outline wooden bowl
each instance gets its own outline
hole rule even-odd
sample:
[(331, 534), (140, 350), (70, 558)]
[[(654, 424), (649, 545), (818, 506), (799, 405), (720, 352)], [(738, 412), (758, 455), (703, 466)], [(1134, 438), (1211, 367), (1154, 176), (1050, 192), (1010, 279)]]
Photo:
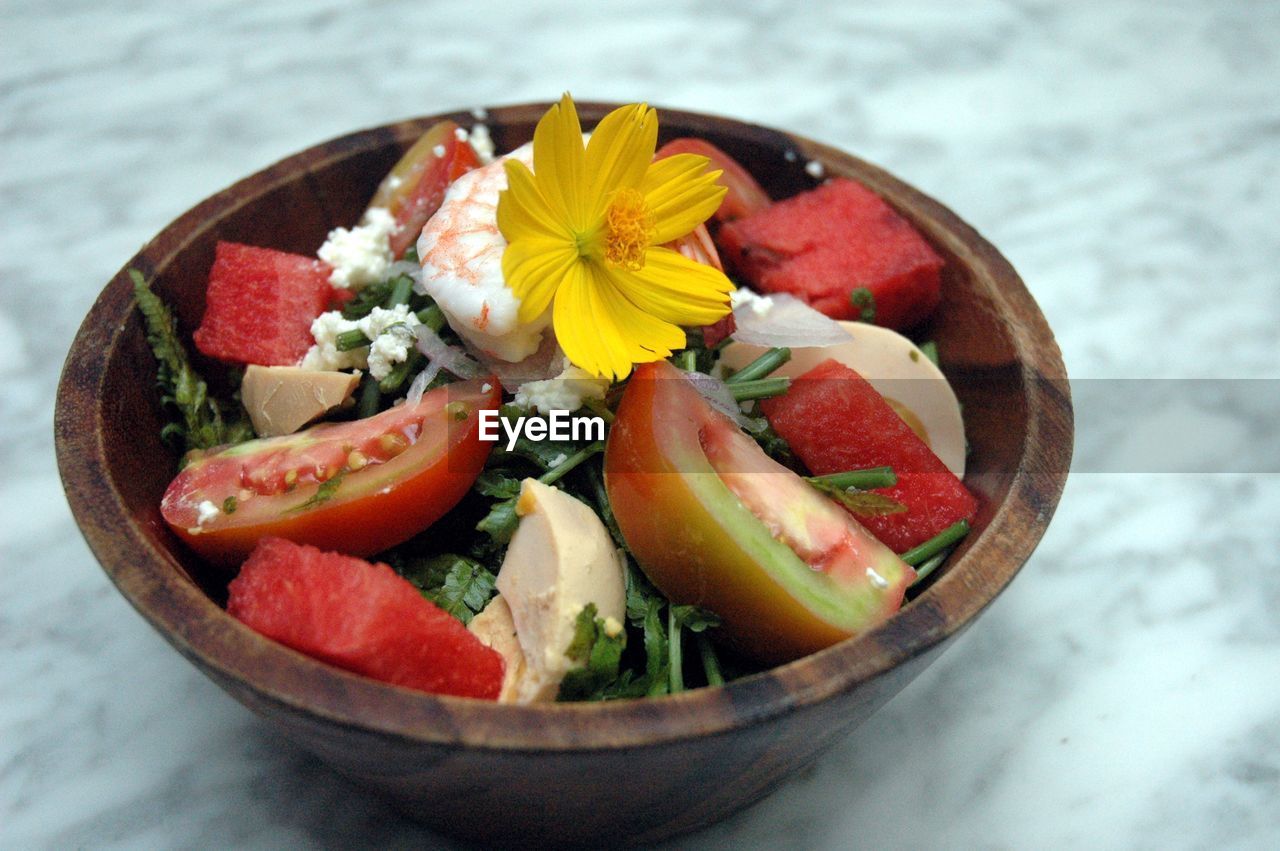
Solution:
[[(855, 727), (923, 670), (1003, 589), (1035, 548), (1061, 495), (1072, 450), (1072, 412), (1063, 364), (1049, 327), (1009, 262), (947, 208), (874, 166), (811, 140), (723, 118), (661, 109), (662, 137), (702, 135), (740, 160), (776, 199), (815, 185), (803, 166), (818, 159), (828, 174), (852, 177), (874, 189), (913, 222), (946, 260), (943, 305), (921, 337), (936, 339), (965, 412), (972, 451), (966, 483), (981, 499), (974, 530), (928, 589), (885, 624), (867, 634), (787, 665), (718, 687), (658, 699), (520, 707), (423, 694), (383, 684), (322, 664), (253, 633), (224, 612), (225, 579), (191, 554), (168, 530), (157, 509), (177, 459), (158, 439), (161, 425), (152, 361), (125, 270), (134, 266), (150, 277), (188, 334), (202, 316), (204, 286), (217, 240), (232, 240), (311, 255), (332, 227), (355, 222), (382, 176), (426, 127), (443, 117), (470, 125), (469, 113), (427, 117), (362, 131), (311, 148), (251, 176), (197, 205), (153, 238), (105, 287), (76, 336), (58, 388), (55, 428), (59, 466), (71, 508), (92, 551), (123, 595), (172, 645), (218, 684), (292, 740), (358, 782), (387, 794), (403, 811), (448, 834), (503, 843), (654, 841), (710, 824), (761, 798)], [(499, 152), (527, 142), (546, 104), (491, 109), (487, 121)], [(612, 105), (580, 104), (584, 125), (594, 124)], [(200, 360), (197, 365), (217, 383), (218, 365)]]

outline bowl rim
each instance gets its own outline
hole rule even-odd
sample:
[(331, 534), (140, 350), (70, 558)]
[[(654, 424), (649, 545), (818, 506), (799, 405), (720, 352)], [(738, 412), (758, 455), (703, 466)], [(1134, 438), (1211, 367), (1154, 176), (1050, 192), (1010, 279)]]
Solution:
[[(586, 704), (560, 703), (519, 706), (423, 693), (375, 681), (324, 664), (259, 635), (226, 614), (189, 577), (175, 555), (154, 545), (127, 511), (118, 488), (104, 475), (108, 454), (103, 438), (103, 387), (106, 367), (134, 308), (127, 270), (160, 271), (216, 221), (297, 175), (361, 152), (417, 137), (431, 122), (449, 118), (463, 124), (474, 120), (470, 110), (420, 117), (360, 130), (317, 144), (253, 173), (192, 207), (164, 228), (118, 271), (93, 304), (75, 337), (60, 377), (55, 408), (55, 444), (60, 475), (73, 513), (90, 550), (125, 598), (176, 648), (221, 685), (292, 713), (411, 742), (508, 751), (592, 751), (651, 745), (727, 733), (845, 693), (934, 648), (973, 621), (1010, 582), (1038, 544), (1062, 495), (1072, 451), (1072, 407), (1061, 355), (1045, 319), (1010, 262), (950, 209), (872, 164), (811, 139), (735, 119), (660, 107), (659, 114), (693, 134), (701, 128), (777, 139), (806, 160), (819, 160), (829, 173), (853, 175), (892, 202), (911, 201), (914, 224), (927, 215), (929, 237), (946, 241), (989, 279), (988, 292), (1000, 317), (1020, 316), (1019, 324), (1007, 323), (1026, 392), (1028, 427), (1008, 491), (985, 529), (967, 541), (943, 574), (891, 619), (867, 633), (789, 663), (726, 684), (662, 697)], [(491, 127), (527, 122), (550, 102), (487, 107), (484, 122)], [(619, 104), (583, 101), (577, 105), (584, 122), (594, 121)], [(265, 679), (246, 663), (265, 657), (276, 662)]]

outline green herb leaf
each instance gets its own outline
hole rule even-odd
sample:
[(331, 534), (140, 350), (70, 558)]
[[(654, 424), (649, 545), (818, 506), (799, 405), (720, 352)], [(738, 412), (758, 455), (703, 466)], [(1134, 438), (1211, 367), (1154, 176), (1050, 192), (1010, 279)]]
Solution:
[(575, 634), (564, 654), (571, 660), (581, 664), (568, 672), (561, 684), (557, 699), (563, 701), (600, 700), (611, 696), (611, 686), (616, 688), (623, 651), (626, 643), (626, 632), (620, 629), (613, 636), (609, 635), (594, 603), (589, 603), (580, 612), (575, 622)]
[(315, 493), (305, 501), (291, 510), (300, 512), (313, 509), (332, 499), (336, 494), (346, 472), (339, 472), (331, 478), (321, 483)]
[(484, 496), (499, 499), (509, 499), (518, 497), (521, 489), (521, 479), (512, 475), (507, 471), (498, 469), (486, 469), (481, 472), (473, 486), (474, 490)]
[(206, 382), (191, 366), (186, 350), (179, 337), (175, 320), (170, 310), (154, 292), (138, 270), (129, 269), (138, 307), (146, 324), (146, 337), (157, 363), (157, 385), (162, 391), (162, 404), (177, 416), (161, 430), (161, 438), (176, 444), (183, 452), (245, 442), (254, 438), (251, 422), (238, 400), (224, 402), (209, 395)]
[(708, 629), (720, 626), (721, 620), (719, 616), (701, 607), (690, 605), (672, 605), (671, 610), (675, 623), (680, 627), (697, 633), (701, 633)]
[(919, 345), (920, 352), (931, 362), (937, 367), (939, 364), (939, 355), (936, 341), (927, 341)]
[(859, 311), (857, 320), (866, 323), (874, 323), (876, 316), (876, 306), (874, 296), (867, 287), (857, 287), (850, 292), (850, 303)]
[(465, 624), (469, 624), (473, 616), (483, 610), (495, 593), (495, 575), (478, 562), (457, 555), (447, 554), (433, 558), (426, 570), (428, 576), (437, 577), (443, 569), (443, 580), (435, 587), (424, 590), (423, 596)]
[(646, 693), (649, 697), (664, 694), (669, 691), (669, 666), (668, 639), (662, 614), (664, 603), (658, 596), (648, 600), (643, 624), (644, 646), (646, 657), (646, 679), (648, 686)]
[(770, 457), (786, 466), (794, 469), (797, 465), (797, 460), (788, 442), (783, 438), (761, 417), (764, 427), (756, 431), (751, 431), (750, 434), (758, 444)]
[(487, 515), (476, 524), (476, 530), (487, 534), (496, 543), (504, 546), (509, 543), (518, 525), (519, 519), (516, 513), (516, 504), (518, 497), (515, 497), (496, 502)]

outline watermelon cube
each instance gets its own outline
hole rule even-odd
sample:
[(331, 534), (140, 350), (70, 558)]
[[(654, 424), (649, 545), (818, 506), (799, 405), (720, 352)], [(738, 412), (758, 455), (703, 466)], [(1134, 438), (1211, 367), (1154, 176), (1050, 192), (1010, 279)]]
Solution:
[(331, 297), (330, 266), (314, 259), (281, 251), (227, 242), (218, 242), (208, 283), (205, 313), (201, 324), (193, 336), (197, 348), (208, 356), (241, 364), (276, 365), (295, 365), (313, 344), (310, 325), (327, 307)]
[(229, 588), (228, 612), (259, 633), (322, 661), (378, 680), (433, 693), (496, 700), (502, 686), (504, 662), (498, 653), (480, 642), (462, 623), (423, 597), (414, 586), (387, 566), (277, 538), (265, 538), (256, 547)]
[(899, 554), (925, 541), (961, 519), (972, 520), (977, 510), (977, 500), (876, 390), (854, 370), (830, 358), (794, 380), (786, 394), (762, 401), (761, 407), (774, 430), (789, 443), (794, 453), (815, 476), (885, 465), (894, 467), (898, 484), (878, 491), (908, 507), (905, 512), (872, 516), (856, 515), (859, 522)]
[(856, 319), (860, 314), (849, 298), (855, 289), (867, 288), (875, 299), (877, 324), (896, 329), (908, 328), (926, 319), (940, 301), (942, 260), (919, 233), (875, 193), (853, 180), (836, 178), (814, 189), (776, 203), (766, 209), (724, 225), (718, 235), (725, 259), (752, 287), (765, 292), (789, 292), (834, 319)]

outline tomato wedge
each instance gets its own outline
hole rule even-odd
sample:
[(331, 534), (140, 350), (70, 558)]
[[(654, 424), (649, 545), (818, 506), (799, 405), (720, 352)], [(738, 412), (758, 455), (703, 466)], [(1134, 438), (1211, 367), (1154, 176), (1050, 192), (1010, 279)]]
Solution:
[(675, 603), (705, 606), (724, 620), (715, 635), (760, 662), (777, 664), (808, 654), (869, 629), (898, 608), (914, 571), (849, 515), (786, 468), (775, 462), (723, 415), (711, 408), (681, 373), (665, 361), (641, 365), (630, 380), (609, 435), (605, 457), (605, 487), (620, 530), (644, 572)]
[(401, 405), (369, 418), (351, 422), (321, 424), (288, 436), (255, 440), (193, 458), (168, 487), (161, 504), (162, 517), (192, 549), (215, 564), (236, 565), (243, 561), (262, 537), (273, 536), (357, 556), (369, 556), (412, 537), (440, 518), (461, 499), (482, 469), (492, 444), (479, 440), (479, 410), (498, 408), (501, 392), (496, 378), (451, 384), (425, 394), (417, 405)]
[(692, 137), (682, 137), (673, 140), (662, 146), (655, 155), (655, 160), (681, 153), (688, 153), (708, 157), (712, 168), (723, 170), (718, 182), (727, 187), (727, 194), (713, 217), (720, 222), (730, 221), (761, 211), (770, 206), (772, 200), (759, 184), (738, 161), (706, 140)]
[(468, 141), (459, 138), (459, 125), (447, 120), (432, 125), (402, 157), (382, 181), (369, 206), (387, 208), (399, 226), (390, 239), (393, 255), (398, 259), (417, 240), (425, 223), (438, 210), (449, 184), (480, 164), (479, 158)]

